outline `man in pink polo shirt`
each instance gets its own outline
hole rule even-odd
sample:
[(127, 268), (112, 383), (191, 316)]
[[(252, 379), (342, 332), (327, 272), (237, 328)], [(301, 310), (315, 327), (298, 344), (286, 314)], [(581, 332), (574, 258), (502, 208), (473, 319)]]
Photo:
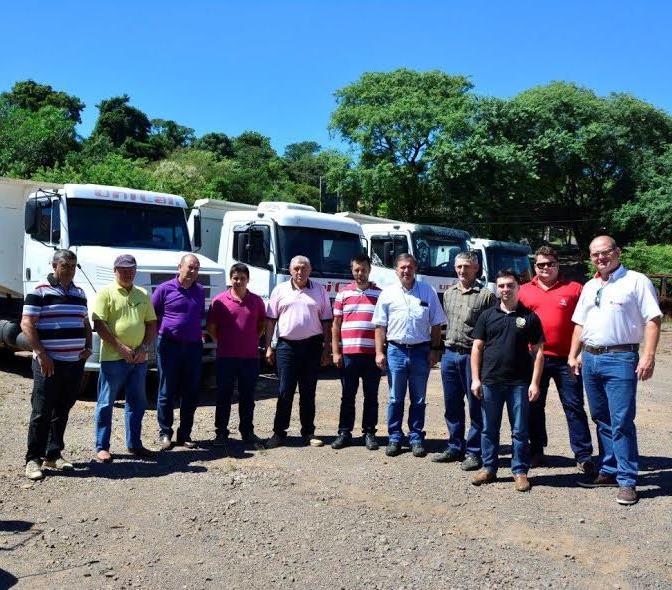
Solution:
[(257, 447), (262, 447), (262, 441), (254, 434), (253, 419), (255, 403), (254, 396), (259, 370), (259, 338), (263, 333), (265, 325), (265, 305), (262, 298), (246, 289), (249, 279), (249, 269), (245, 264), (237, 263), (230, 268), (231, 288), (215, 297), (212, 302), (207, 316), (206, 329), (217, 345), (216, 357), (218, 391), (215, 418), (216, 437), (213, 444), (217, 447), (227, 448), (229, 432), (228, 428), (234, 384), (237, 380), (239, 398), (239, 430), (244, 443)]
[[(329, 338), (332, 313), (329, 298), (323, 286), (309, 279), (311, 268), (309, 259), (304, 256), (295, 256), (290, 262), (291, 279), (276, 286), (272, 291), (267, 308), (266, 337), (266, 358), (270, 365), (276, 362), (279, 381), (279, 389), (273, 435), (266, 442), (266, 448), (274, 448), (283, 445), (290, 420), (295, 391), (298, 383), (300, 397), (299, 408), (303, 443), (321, 447), (324, 442), (314, 437), (315, 394), (320, 364), (327, 364), (329, 360)], [(270, 346), (277, 326), (277, 345), (275, 350)]]
[(548, 443), (545, 421), (545, 404), (551, 378), (555, 382), (568, 425), (570, 444), (580, 472), (594, 474), (595, 468), (591, 458), (593, 450), (588, 420), (584, 407), (582, 377), (573, 375), (567, 364), (573, 330), (572, 316), (579, 300), (582, 288), (579, 283), (565, 279), (559, 272), (559, 260), (556, 251), (548, 246), (542, 246), (535, 252), (535, 278), (521, 287), (519, 298), (522, 304), (537, 314), (541, 321), (545, 337), (544, 352), (544, 365), (540, 386), (540, 397), (530, 404), (529, 421), (531, 468), (542, 466), (544, 459), (544, 448)]

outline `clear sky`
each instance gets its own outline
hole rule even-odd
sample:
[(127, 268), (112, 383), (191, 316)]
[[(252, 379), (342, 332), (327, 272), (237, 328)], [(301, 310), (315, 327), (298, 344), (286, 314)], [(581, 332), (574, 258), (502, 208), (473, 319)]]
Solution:
[(172, 119), (195, 130), (198, 135), (216, 130), (232, 135), (251, 129), (269, 136), (281, 154), (285, 144), (312, 139), (325, 146), (338, 145), (329, 139), (327, 125), (335, 104), (333, 91), (356, 80), (365, 71), (387, 71), (402, 67), (420, 70), (437, 69), (470, 77), (478, 94), (508, 97), (533, 86), (556, 80), (574, 81), (604, 95), (613, 92), (629, 92), (672, 113), (672, 3), (666, 0), (642, 1), (543, 0), (509, 1), (454, 0), (430, 1), (361, 0), (240, 2), (168, 0), (58, 1), (16, 0), (3, 3), (0, 42), (0, 91), (9, 90), (15, 81), (31, 78), (80, 97), (87, 105), (79, 132), (88, 136), (97, 118), (97, 102), (124, 93), (151, 118)]

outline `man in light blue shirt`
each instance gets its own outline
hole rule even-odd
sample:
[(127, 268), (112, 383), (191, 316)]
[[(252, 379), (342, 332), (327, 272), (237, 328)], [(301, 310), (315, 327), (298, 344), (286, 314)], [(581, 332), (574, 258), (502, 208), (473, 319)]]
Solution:
[(400, 254), (395, 261), (395, 269), (400, 283), (383, 289), (378, 299), (373, 316), (376, 345), (376, 364), (383, 370), (387, 370), (389, 389), (389, 398), (387, 411), (389, 442), (386, 452), (387, 456), (396, 456), (400, 454), (404, 436), (402, 428), (405, 395), (408, 387), (410, 399), (408, 423), (410, 448), (415, 457), (426, 457), (424, 442), (425, 401), (427, 384), (430, 370), (440, 359), (443, 349), (441, 345), (441, 325), (447, 322), (435, 290), (431, 285), (416, 280), (417, 262), (411, 254)]

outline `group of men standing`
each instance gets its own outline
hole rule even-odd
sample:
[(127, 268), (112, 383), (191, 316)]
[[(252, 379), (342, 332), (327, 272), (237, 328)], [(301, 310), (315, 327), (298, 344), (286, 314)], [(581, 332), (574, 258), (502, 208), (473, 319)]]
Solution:
[[(528, 470), (543, 465), (547, 439), (544, 408), (551, 378), (555, 381), (567, 420), (570, 444), (586, 487), (619, 486), (618, 503), (634, 504), (638, 454), (634, 421), (636, 383), (652, 376), (662, 314), (649, 279), (620, 265), (620, 251), (611, 237), (601, 236), (592, 241), (589, 252), (598, 272), (584, 288), (560, 275), (558, 254), (547, 245), (535, 252), (535, 278), (523, 287), (514, 271), (500, 271), (496, 283), (498, 298), (478, 282), (479, 266), (475, 253), (460, 252), (454, 261), (458, 282), (445, 293), (442, 306), (433, 287), (416, 279), (417, 263), (411, 254), (401, 254), (394, 263), (398, 282), (382, 290), (368, 280), (372, 262), (364, 253), (353, 258), (351, 268), (354, 281), (339, 290), (332, 310), (326, 289), (310, 278), (311, 262), (302, 255), (290, 260), (290, 280), (275, 286), (267, 305), (247, 288), (250, 270), (242, 263), (230, 268), (230, 288), (212, 300), (205, 327), (217, 346), (217, 399), (214, 446), (227, 447), (232, 394), (238, 384), (241, 440), (260, 449), (284, 445), (297, 385), (302, 439), (305, 445), (322, 446), (324, 442), (315, 436), (315, 396), (319, 367), (333, 362), (341, 371), (342, 396), (337, 435), (331, 446), (339, 450), (351, 444), (355, 420), (355, 398), (361, 379), (363, 391), (362, 432), (367, 449), (377, 450), (378, 388), (383, 371), (388, 376), (389, 394), (387, 407), (388, 457), (399, 456), (406, 439), (402, 429), (406, 391), (409, 395), (408, 443), (415, 458), (427, 455), (424, 427), (427, 383), (431, 368), (440, 361), (448, 437), (446, 449), (431, 459), (436, 462), (460, 462), (463, 471), (479, 470), (471, 483), (479, 486), (496, 480), (502, 413), (506, 405), (512, 429), (512, 470), (516, 491), (529, 491)], [(92, 318), (102, 341), (95, 425), (95, 460), (109, 464), (112, 405), (122, 389), (125, 393), (126, 445), (130, 453), (144, 458), (152, 454), (141, 442), (141, 423), (147, 405), (144, 387), (148, 347), (156, 340), (159, 387), (157, 413), (160, 446), (164, 451), (172, 447), (174, 402), (180, 396), (180, 423), (174, 444), (195, 448), (191, 435), (201, 376), (204, 289), (198, 282), (199, 262), (193, 254), (182, 257), (175, 278), (160, 285), (151, 296), (133, 284), (137, 267), (134, 257), (122, 254), (114, 262), (115, 282), (98, 292)], [(25, 475), (32, 480), (43, 478), (43, 468), (72, 469), (72, 464), (62, 456), (65, 425), (76, 395), (85, 360), (91, 353), (91, 335), (85, 294), (73, 282), (77, 259), (71, 251), (59, 250), (53, 256), (53, 273), (26, 298), (21, 326), (34, 349), (34, 386)], [(272, 437), (263, 442), (253, 431), (254, 397), (259, 370), (258, 341), (265, 334), (266, 360), (277, 367), (279, 389)], [(583, 401), (584, 386), (598, 435), (599, 457), (596, 465)], [(464, 399), (471, 422), (466, 430)], [(644, 352), (638, 355), (640, 340), (644, 339)], [(441, 338), (443, 324), (447, 325), (444, 343)]]

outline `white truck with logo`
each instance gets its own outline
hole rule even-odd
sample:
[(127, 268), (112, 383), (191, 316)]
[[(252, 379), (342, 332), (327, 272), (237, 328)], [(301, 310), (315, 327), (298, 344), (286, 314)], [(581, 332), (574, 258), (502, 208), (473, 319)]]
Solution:
[(266, 300), (276, 285), (290, 279), (289, 264), (293, 256), (304, 255), (310, 259), (312, 267), (311, 279), (323, 284), (333, 300), (340, 287), (352, 281), (350, 262), (354, 255), (363, 251), (363, 235), (360, 225), (352, 220), (318, 212), (311, 206), (285, 202), (263, 202), (256, 206), (217, 200), (203, 199), (195, 202), (189, 220), (189, 227), (196, 248), (201, 254), (215, 259), (227, 269), (236, 262), (246, 263), (250, 270), (249, 289)]
[(446, 290), (457, 281), (454, 265), (457, 253), (468, 249), (467, 243), (470, 237), (468, 233), (462, 230), (433, 225), (408, 223), (351, 212), (336, 213), (335, 216), (360, 222), (367, 243), (368, 253), (372, 261), (371, 280), (382, 288), (398, 281), (394, 268), (394, 260), (400, 253), (411, 253), (418, 262), (417, 280), (431, 284), (437, 292), (441, 301)]
[(518, 273), (524, 283), (531, 279), (531, 269), (529, 257), (531, 253), (531, 249), (528, 245), (520, 243), (479, 238), (472, 238), (469, 242), (469, 248), (477, 253), (481, 262), (481, 280), (492, 292), (496, 294), (496, 275), (500, 270), (511, 269)]
[[(181, 196), (117, 187), (86, 184), (57, 184), (0, 178), (0, 340), (0, 345), (17, 349), (30, 349), (19, 328), (24, 295), (28, 293), (51, 272), (51, 259), (55, 249), (66, 248), (76, 252), (79, 267), (74, 282), (85, 290), (91, 310), (98, 289), (114, 281), (113, 262), (122, 253), (133, 254), (138, 264), (135, 284), (151, 293), (156, 286), (176, 275), (176, 268), (182, 256), (192, 251), (187, 225), (185, 200)], [(197, 254), (201, 266), (199, 280), (206, 289), (206, 307), (214, 296), (226, 287), (225, 274), (221, 266), (201, 254)], [(99, 367), (99, 337), (94, 333), (94, 353), (86, 362), (86, 371), (96, 371)], [(205, 359), (214, 358), (214, 348), (206, 345)]]

